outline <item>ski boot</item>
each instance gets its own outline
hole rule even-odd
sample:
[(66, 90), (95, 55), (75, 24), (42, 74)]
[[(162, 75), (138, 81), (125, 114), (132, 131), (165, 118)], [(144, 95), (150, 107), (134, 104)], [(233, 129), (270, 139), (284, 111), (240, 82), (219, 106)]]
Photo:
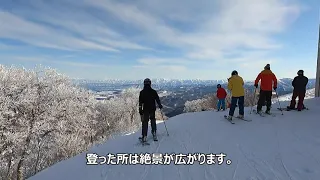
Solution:
[(262, 110), (257, 110), (256, 113), (260, 115), (262, 115)]
[(231, 124), (235, 124), (234, 123), (232, 119), (232, 116), (228, 115), (229, 116), (225, 115), (224, 114), (224, 118), (230, 122)]
[(262, 112), (262, 110), (257, 110), (256, 113), (257, 114), (263, 117), (265, 117), (265, 116)]
[(146, 143), (147, 141), (147, 136), (142, 137), (141, 143), (142, 141), (142, 143)]
[(266, 110), (265, 113), (269, 115), (271, 115), (270, 110)]
[(242, 119), (244, 119), (244, 116), (242, 115), (238, 115), (237, 118)]
[(147, 136), (141, 136), (143, 137), (139, 137), (139, 139), (142, 143), (147, 142)]
[(296, 107), (287, 106), (287, 110), (286, 108), (287, 111), (294, 110), (295, 108)]
[(147, 141), (147, 136), (142, 136), (144, 137), (139, 137), (139, 140), (142, 145), (150, 145)]
[(158, 141), (157, 137), (156, 132), (152, 132), (153, 138), (154, 141)]

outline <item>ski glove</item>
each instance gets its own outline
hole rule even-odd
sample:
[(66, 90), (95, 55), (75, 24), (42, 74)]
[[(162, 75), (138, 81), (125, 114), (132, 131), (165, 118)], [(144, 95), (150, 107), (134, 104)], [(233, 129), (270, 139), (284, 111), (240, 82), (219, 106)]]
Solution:
[(142, 107), (139, 107), (139, 114), (142, 115), (143, 115), (143, 112)]
[(253, 85), (257, 88), (258, 88), (258, 84)]
[(159, 107), (161, 109), (164, 107), (160, 104)]

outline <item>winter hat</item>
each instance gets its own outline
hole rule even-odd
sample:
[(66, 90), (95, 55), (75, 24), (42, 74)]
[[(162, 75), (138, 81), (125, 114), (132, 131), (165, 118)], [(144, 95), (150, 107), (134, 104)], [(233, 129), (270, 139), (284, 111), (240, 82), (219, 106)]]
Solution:
[(270, 70), (270, 64), (268, 64), (263, 68), (266, 70)]
[(299, 75), (303, 75), (304, 73), (304, 71), (302, 70), (300, 70), (296, 73)]
[(144, 85), (151, 85), (151, 80), (148, 78), (147, 77), (144, 81)]
[(238, 75), (238, 73), (235, 69), (234, 71), (232, 71), (231, 75)]

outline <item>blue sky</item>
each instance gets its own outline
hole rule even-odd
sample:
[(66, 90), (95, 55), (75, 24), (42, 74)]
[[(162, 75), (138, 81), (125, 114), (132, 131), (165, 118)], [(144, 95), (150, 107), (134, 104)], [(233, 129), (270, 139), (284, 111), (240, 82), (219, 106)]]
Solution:
[(229, 77), (232, 70), (237, 70), (245, 80), (253, 80), (263, 68), (266, 63), (270, 63), (272, 69), (278, 78), (293, 77), (299, 69), (304, 69), (307, 76), (313, 79), (316, 75), (316, 65), (319, 19), (319, 1), (315, 0), (294, 1), (290, 0), (142, 0), (59, 0), (52, 1), (39, 0), (14, 0), (0, 2), (0, 64), (6, 65), (23, 66), (27, 68), (33, 68), (37, 65), (41, 65), (54, 68), (72, 78), (101, 79), (139, 79), (143, 78), (196, 79), (225, 79)]

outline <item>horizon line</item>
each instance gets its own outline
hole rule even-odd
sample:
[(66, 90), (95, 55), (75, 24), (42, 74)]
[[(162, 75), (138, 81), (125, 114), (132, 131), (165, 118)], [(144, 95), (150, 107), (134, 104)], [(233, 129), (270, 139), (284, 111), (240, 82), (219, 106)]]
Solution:
[[(117, 78), (113, 79), (93, 79), (77, 78), (71, 78), (69, 79), (75, 80), (79, 80), (96, 81), (108, 81), (112, 80), (119, 81), (140, 81), (145, 79), (146, 78), (142, 79), (115, 79)], [(169, 78), (148, 78), (151, 80), (189, 80), (206, 81), (226, 81), (228, 80), (220, 79), (195, 79), (197, 78), (193, 79), (185, 79)], [(287, 79), (292, 79), (294, 78), (285, 77), (283, 78), (278, 78), (278, 80)], [(309, 80), (316, 79), (316, 77), (311, 77), (313, 78), (308, 78)], [(255, 79), (251, 80), (243, 80), (246, 81), (255, 81)]]

